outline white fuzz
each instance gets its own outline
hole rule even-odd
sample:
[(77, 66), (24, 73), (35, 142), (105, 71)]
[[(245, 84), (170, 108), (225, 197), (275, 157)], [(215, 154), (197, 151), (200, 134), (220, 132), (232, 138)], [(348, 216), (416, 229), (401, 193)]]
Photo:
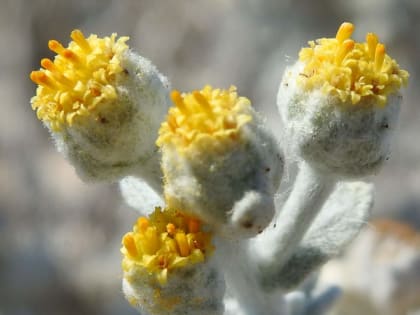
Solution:
[(183, 268), (177, 270), (168, 277), (167, 283), (162, 285), (158, 283), (155, 276), (150, 274), (146, 271), (140, 273), (137, 268), (125, 273), (123, 281), (123, 291), (128, 302), (142, 314), (146, 315), (184, 315), (188, 314), (201, 315), (222, 315), (224, 310), (223, 301), (224, 291), (224, 281), (220, 271), (216, 269), (212, 259), (204, 264), (197, 264)]
[(159, 207), (164, 208), (164, 202), (161, 196), (148, 185), (145, 181), (140, 178), (132, 176), (127, 176), (120, 181), (119, 185), (122, 196), (127, 205), (138, 211), (140, 215), (147, 216), (153, 212), (154, 207)]
[(340, 254), (345, 247), (354, 239), (362, 228), (366, 226), (369, 217), (373, 206), (374, 192), (374, 188), (373, 184), (362, 182), (342, 182), (337, 185), (335, 190), (328, 199), (324, 206), (306, 234), (302, 241), (302, 247), (315, 247), (326, 256), (326, 259)]
[(402, 97), (398, 94), (388, 95), (387, 104), (381, 109), (375, 102), (373, 98), (362, 99), (358, 104), (352, 105), (351, 101), (343, 102), (337, 97), (326, 94), (319, 90), (306, 91), (298, 85), (297, 79), (302, 72), (304, 66), (303, 62), (298, 62), (286, 70), (278, 91), (277, 102), (282, 119), (286, 128), (287, 137), (294, 153), (300, 156), (320, 170), (349, 178), (370, 175), (377, 172), (389, 155), (389, 139), (396, 126)]
[(229, 237), (240, 238), (247, 237), (258, 234), (267, 226), (275, 212), (273, 197), (278, 187), (283, 170), (283, 157), (276, 141), (265, 128), (254, 111), (254, 119), (242, 127), (241, 134), (242, 140), (233, 142), (229, 148), (221, 152), (210, 151), (199, 153), (193, 156), (179, 154), (175, 147), (169, 145), (162, 148), (162, 165), (165, 175), (165, 196), (173, 208), (179, 208), (196, 215), (204, 221), (213, 225), (215, 229)]
[[(237, 305), (242, 305), (241, 314), (275, 314), (306, 315), (323, 314), (339, 295), (339, 290), (335, 287), (330, 287), (314, 296), (310, 291), (303, 295), (297, 292), (286, 298), (287, 312), (281, 297), (284, 292), (294, 288), (327, 260), (339, 254), (365, 224), (373, 203), (373, 192), (372, 185), (361, 182), (351, 182), (349, 183), (339, 183), (324, 205), (319, 209), (320, 213), (318, 216), (306, 211), (298, 211), (301, 207), (297, 204), (294, 213), (285, 206), (285, 211), (280, 213), (275, 226), (269, 228), (255, 240), (250, 240), (251, 250), (247, 251), (246, 242), (228, 243), (217, 251), (224, 259), (223, 267), (226, 271), (227, 286), (232, 296), (229, 305), (233, 309), (235, 299)], [(308, 170), (301, 171), (301, 179), (307, 176), (313, 177)], [(294, 188), (292, 201), (296, 196), (299, 185)], [(279, 237), (279, 242), (275, 243), (270, 241), (272, 237)], [(315, 204), (319, 201), (314, 201), (314, 213), (319, 212)], [(292, 222), (297, 230), (288, 229)], [(313, 223), (308, 229), (308, 221)]]
[(246, 248), (246, 242), (242, 240), (228, 241), (224, 239), (216, 240), (216, 249), (215, 254), (220, 266), (225, 272), (225, 277), (228, 296), (230, 298), (229, 315), (239, 314), (244, 315), (255, 315), (259, 314), (270, 315), (288, 315), (288, 314), (283, 296), (277, 292), (267, 292), (261, 289), (258, 276), (254, 262), (248, 255)]
[(270, 196), (254, 191), (249, 191), (244, 194), (243, 198), (235, 203), (232, 209), (232, 215), (230, 219), (230, 225), (227, 226), (223, 232), (224, 235), (229, 235), (232, 231), (232, 227), (234, 227), (233, 232), (240, 231), (240, 234), (245, 236), (249, 233), (249, 237), (262, 232), (264, 227), (266, 227), (272, 220), (275, 210), (273, 200)]
[(101, 104), (99, 114), (86, 117), (83, 123), (75, 123), (71, 126), (66, 126), (60, 133), (52, 132), (58, 150), (64, 154), (74, 166), (81, 178), (89, 181), (106, 180), (115, 180), (133, 173), (145, 178), (153, 187), (160, 190), (160, 184), (161, 172), (159, 166), (159, 156), (155, 143), (161, 121), (164, 119), (169, 103), (169, 84), (166, 78), (162, 76), (149, 60), (129, 51), (122, 55), (121, 66), (126, 70), (119, 74), (116, 80), (117, 99)]
[(366, 224), (373, 205), (373, 185), (362, 182), (342, 182), (337, 184), (336, 188), (330, 196), (320, 211), (319, 215), (314, 220), (311, 226), (305, 234), (301, 242), (294, 250), (293, 254), (281, 270), (277, 274), (278, 283), (281, 287), (286, 289), (293, 288), (304, 279), (312, 272), (318, 268), (328, 260), (341, 254), (342, 252)]
[[(40, 70), (31, 72), (30, 77), (39, 87), (31, 103), (39, 118), (50, 131), (58, 150), (68, 159), (82, 179), (89, 181), (119, 181), (124, 200), (142, 215), (122, 240), (123, 292), (129, 303), (143, 315), (318, 315), (326, 313), (341, 292), (334, 285), (319, 293), (314, 290), (317, 278), (305, 278), (329, 259), (340, 254), (365, 224), (373, 203), (373, 189), (371, 184), (349, 181), (377, 173), (389, 155), (390, 138), (395, 130), (401, 103), (400, 88), (407, 84), (409, 74), (389, 56), (375, 34), (368, 33), (364, 44), (350, 39), (354, 26), (346, 21), (340, 26), (335, 37), (312, 41), (299, 54), (299, 61), (286, 70), (278, 91), (277, 102), (284, 129), (278, 136), (285, 143), (289, 167), (287, 174), (294, 174), (293, 167), (298, 166), (298, 172), (281, 206), (275, 199), (283, 174), (285, 158), (277, 140), (246, 97), (239, 96), (234, 86), (224, 90), (207, 85), (190, 93), (170, 91), (169, 82), (150, 61), (132, 52), (125, 43), (129, 37), (98, 37), (94, 34), (86, 38), (80, 30), (73, 30), (68, 48), (55, 40), (49, 41), (49, 48), (57, 54), (54, 59), (42, 58)], [(401, 314), (419, 300), (410, 293), (417, 289), (415, 273), (419, 265), (418, 248), (401, 242), (389, 244), (373, 235), (364, 250), (385, 244), (384, 256), (401, 247), (400, 260), (392, 260), (383, 269), (363, 258), (354, 275), (370, 273), (361, 279), (369, 284), (353, 282), (377, 304), (385, 305), (380, 314)], [(392, 308), (403, 299), (411, 300), (410, 305)], [(414, 290), (406, 292), (401, 289), (409, 283)], [(406, 293), (401, 299), (395, 297), (398, 292)], [(301, 284), (299, 291), (289, 292)], [(379, 279), (388, 284), (381, 287)]]
[(277, 278), (283, 266), (293, 254), (306, 232), (309, 228), (335, 186), (335, 182), (328, 177), (319, 172), (303, 161), (302, 163), (292, 191), (286, 202), (282, 208), (275, 222), (260, 235), (250, 241), (249, 249), (251, 257), (257, 266), (260, 273), (261, 282), (263, 286), (270, 290), (277, 288), (280, 284)]

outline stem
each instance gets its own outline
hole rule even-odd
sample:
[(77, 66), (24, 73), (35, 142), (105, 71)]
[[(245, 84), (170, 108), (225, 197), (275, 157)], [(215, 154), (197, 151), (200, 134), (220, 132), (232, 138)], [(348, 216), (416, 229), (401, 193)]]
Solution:
[(290, 259), (312, 222), (319, 212), (334, 187), (335, 183), (334, 178), (317, 171), (305, 162), (301, 162), (296, 180), (291, 193), (278, 216), (274, 225), (267, 229), (260, 235), (249, 242), (248, 255), (256, 267), (261, 283), (268, 288), (277, 288), (282, 285), (277, 280), (277, 276), (286, 262)]
[(261, 291), (260, 286), (252, 270), (255, 270), (249, 264), (247, 257), (246, 243), (242, 241), (231, 241), (223, 239), (216, 242), (217, 254), (217, 259), (221, 269), (225, 271), (225, 279), (227, 287), (227, 291), (230, 292), (240, 305), (240, 310), (237, 312), (242, 315), (287, 315), (282, 295), (277, 294), (273, 294)]

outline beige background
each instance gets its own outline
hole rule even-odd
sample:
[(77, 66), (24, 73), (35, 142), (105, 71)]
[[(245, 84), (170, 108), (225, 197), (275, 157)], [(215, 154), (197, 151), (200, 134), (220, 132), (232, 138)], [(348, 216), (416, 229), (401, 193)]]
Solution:
[(411, 75), (409, 87), (404, 90), (405, 101), (402, 110), (399, 130), (393, 145), (393, 155), (383, 171), (372, 180), (377, 184), (377, 199), (374, 216), (390, 216), (404, 219), (420, 227), (420, 92), (419, 85), (420, 63), (420, 0), (311, 0), (297, 1), (183, 0), (96, 0), (59, 1), (55, 0), (0, 0), (0, 310), (0, 315), (136, 314), (122, 298), (119, 249), (121, 235), (131, 227), (135, 212), (122, 205), (116, 184), (85, 185), (76, 177), (71, 166), (55, 151), (48, 134), (30, 108), (29, 100), (36, 90), (28, 77), (30, 71), (39, 68), (40, 58), (53, 55), (47, 49), (47, 39), (57, 39), (67, 44), (72, 28), (81, 28), (85, 34), (107, 35), (113, 32), (131, 37), (130, 46), (154, 62), (161, 71), (168, 75), (176, 89), (189, 90), (200, 88), (207, 83), (220, 87), (237, 86), (240, 94), (247, 96), (269, 119), (268, 123), (281, 133), (275, 108), (275, 95), (284, 67), (295, 59), (299, 48), (311, 39), (325, 36), (332, 37), (341, 22), (350, 21), (356, 24), (355, 39), (362, 40), (367, 32), (376, 32), (387, 45), (388, 51)]

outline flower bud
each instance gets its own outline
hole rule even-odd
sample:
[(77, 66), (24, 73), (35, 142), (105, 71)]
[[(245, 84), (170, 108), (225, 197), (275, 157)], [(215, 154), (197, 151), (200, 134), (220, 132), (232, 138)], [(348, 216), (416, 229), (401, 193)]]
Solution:
[(42, 69), (31, 73), (30, 77), (38, 86), (36, 94), (31, 100), (32, 106), (51, 133), (59, 151), (63, 153), (75, 167), (79, 175), (85, 180), (114, 180), (130, 173), (154, 173), (149, 176), (161, 177), (159, 171), (144, 171), (147, 167), (154, 168), (152, 159), (156, 159), (156, 147), (154, 143), (160, 123), (163, 119), (169, 103), (169, 83), (148, 60), (130, 51), (126, 43), (128, 37), (117, 38), (116, 34), (102, 38), (92, 35), (86, 38), (78, 29), (71, 33), (72, 40), (66, 48), (54, 39), (49, 42), (49, 48), (57, 54), (53, 61), (45, 58), (41, 62)]
[(166, 121), (162, 124), (157, 142), (162, 151), (162, 167), (164, 175), (164, 192), (167, 204), (172, 207), (181, 208), (205, 221), (224, 234), (230, 236), (247, 237), (261, 232), (270, 222), (274, 214), (273, 196), (278, 187), (283, 168), (282, 155), (275, 140), (265, 128), (261, 118), (252, 108), (249, 100), (243, 97), (238, 97), (234, 86), (227, 90), (214, 89), (206, 85), (202, 90), (184, 94), (174, 91), (171, 96), (175, 104), (170, 110)]
[(124, 273), (123, 290), (128, 302), (143, 314), (159, 315), (172, 314), (185, 314), (218, 315), (223, 313), (224, 280), (210, 257), (214, 249), (211, 240), (212, 235), (208, 232), (204, 232), (201, 226), (201, 222), (178, 211), (156, 208), (149, 218), (141, 217), (134, 226), (133, 231), (126, 234), (123, 238), (122, 252), (124, 256), (122, 264)]
[(355, 177), (374, 174), (389, 156), (389, 139), (396, 125), (402, 98), (398, 90), (407, 83), (408, 73), (400, 68), (396, 61), (385, 53), (385, 46), (378, 42), (377, 36), (371, 33), (367, 35), (365, 43), (356, 43), (350, 39), (353, 29), (352, 23), (343, 23), (339, 29), (335, 38), (325, 38), (309, 42), (310, 47), (301, 49), (298, 62), (286, 70), (279, 88), (277, 99), (279, 110), (286, 129), (287, 136), (294, 152), (299, 156), (321, 171), (347, 177)]

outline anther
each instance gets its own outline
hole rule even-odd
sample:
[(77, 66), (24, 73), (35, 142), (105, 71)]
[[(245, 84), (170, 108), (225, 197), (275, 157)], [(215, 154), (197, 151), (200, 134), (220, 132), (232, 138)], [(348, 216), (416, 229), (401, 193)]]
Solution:
[(342, 23), (338, 30), (336, 34), (336, 38), (339, 43), (341, 43), (347, 39), (351, 36), (354, 30), (354, 26), (353, 24), (348, 22), (343, 22), (345, 23)]
[(335, 63), (336, 65), (340, 65), (348, 53), (353, 49), (355, 44), (353, 40), (347, 39), (339, 46), (339, 47), (335, 57)]
[(378, 44), (377, 44), (375, 52), (375, 60), (374, 58), (375, 64), (375, 70), (377, 71), (381, 71), (385, 56), (386, 50), (385, 45), (381, 43), (380, 43)]
[(57, 67), (55, 65), (51, 60), (47, 58), (43, 58), (41, 61), (41, 66), (48, 70), (52, 72), (57, 71)]
[(168, 122), (167, 120), (168, 125), (173, 133), (174, 132), (175, 132), (178, 127), (178, 125), (174, 116), (170, 115), (168, 117)]
[(172, 223), (168, 223), (166, 226), (166, 231), (167, 231), (169, 235), (173, 236), (175, 234), (176, 228), (174, 224)]
[(178, 245), (180, 253), (180, 256), (185, 257), (186, 257), (190, 254), (190, 250), (189, 248), (187, 239), (185, 233), (178, 233), (175, 235), (175, 239)]
[(202, 107), (208, 111), (210, 111), (211, 110), (210, 105), (204, 96), (198, 91), (193, 91), (192, 93), (195, 99)]
[(72, 81), (65, 77), (60, 71), (57, 67), (50, 59), (46, 58), (45, 58), (41, 60), (41, 66), (47, 70), (51, 72), (52, 76), (60, 83), (64, 85), (71, 86), (73, 85)]
[(368, 33), (366, 36), (366, 40), (368, 49), (368, 53), (371, 60), (374, 60), (375, 56), (376, 47), (378, 43), (378, 38), (376, 34), (372, 33)]
[(137, 221), (137, 227), (138, 227), (140, 231), (144, 232), (149, 226), (149, 222), (147, 218), (143, 217), (140, 217)]
[(60, 55), (63, 55), (65, 50), (65, 49), (62, 45), (62, 44), (55, 40), (51, 40), (48, 42), (48, 46), (50, 50)]
[(65, 49), (63, 53), (63, 56), (67, 59), (74, 63), (78, 62), (79, 60), (77, 56), (73, 51), (69, 49)]
[(131, 256), (136, 257), (138, 254), (134, 238), (133, 238), (132, 234), (126, 234), (123, 238), (123, 244), (126, 249)]
[(30, 75), (30, 79), (35, 83), (39, 85), (53, 89), (56, 87), (56, 83), (55, 85), (52, 79), (43, 71), (32, 71)]
[(91, 47), (84, 35), (80, 30), (77, 29), (72, 31), (70, 36), (77, 44), (80, 47), (86, 52), (88, 53), (91, 51)]
[(183, 99), (180, 92), (176, 90), (173, 90), (170, 95), (170, 96), (172, 100), (180, 111), (184, 113), (188, 113), (188, 110), (183, 101)]

